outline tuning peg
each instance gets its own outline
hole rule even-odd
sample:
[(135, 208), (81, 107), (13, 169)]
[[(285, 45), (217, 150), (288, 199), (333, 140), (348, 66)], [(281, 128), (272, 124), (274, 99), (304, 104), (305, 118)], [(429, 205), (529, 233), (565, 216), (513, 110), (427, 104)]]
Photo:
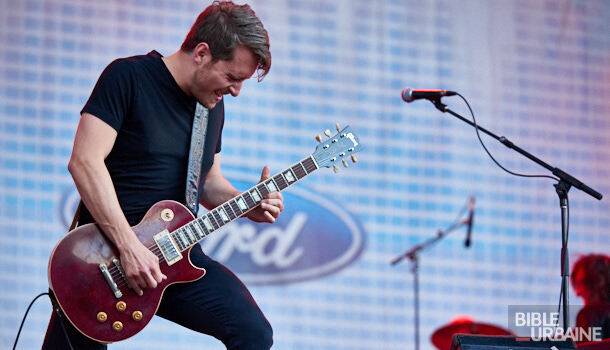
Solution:
[(325, 135), (330, 138), (332, 135), (331, 131), (328, 129), (327, 128), (324, 132)]
[(357, 157), (353, 154), (352, 153), (351, 158), (353, 163), (356, 163), (358, 161)]
[(337, 132), (340, 132), (341, 130), (340, 125), (341, 124), (337, 123), (335, 125)]
[(344, 158), (342, 161), (343, 166), (346, 168), (348, 167), (348, 164), (346, 160)]
[(336, 165), (333, 165), (333, 171), (336, 173), (338, 173), (339, 169)]
[(322, 137), (321, 134), (317, 134), (315, 137), (315, 139), (317, 142), (321, 142), (322, 141)]

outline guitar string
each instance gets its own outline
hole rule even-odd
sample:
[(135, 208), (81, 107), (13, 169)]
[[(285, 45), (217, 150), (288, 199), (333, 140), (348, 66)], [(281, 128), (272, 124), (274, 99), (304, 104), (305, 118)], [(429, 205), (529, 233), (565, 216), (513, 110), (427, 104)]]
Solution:
[[(120, 280), (118, 284), (122, 287), (126, 285), (127, 283), (123, 274), (117, 266), (113, 266), (109, 269), (112, 277)], [(160, 262), (164, 262), (165, 260), (160, 248), (157, 244), (153, 244), (153, 245), (147, 248), (157, 256)], [(305, 171), (304, 176), (317, 169), (314, 163), (310, 163), (305, 166), (304, 167), (301, 161), (300, 163)], [(230, 201), (235, 199), (232, 199), (219, 206), (221, 208), (227, 205), (231, 208), (231, 210), (235, 215), (235, 209), (231, 205)], [(173, 232), (177, 232), (181, 228), (184, 232), (180, 232), (180, 234), (187, 233), (188, 238), (188, 233), (186, 225)], [(280, 174), (276, 175), (266, 182), (267, 183), (271, 182), (273, 179), (276, 184), (280, 180), (274, 179), (280, 176)], [(234, 219), (244, 214), (243, 212), (231, 219)], [(196, 233), (198, 233), (197, 229), (193, 225), (192, 228)], [(204, 232), (203, 236), (197, 240), (199, 240), (208, 235)], [(194, 243), (187, 246), (184, 250), (192, 246)], [(284, 181), (285, 185), (289, 184)], [(224, 212), (228, 212), (226, 208)], [(194, 235), (196, 239), (198, 235)], [(188, 241), (190, 244), (190, 236)], [(192, 224), (194, 223), (188, 223), (187, 225)], [(289, 186), (284, 186), (283, 186), (285, 188)], [(214, 213), (211, 212), (213, 216)], [(221, 224), (218, 228), (220, 228)]]
[[(128, 286), (127, 280), (117, 265), (114, 265), (108, 269), (113, 279), (118, 279), (117, 288)], [(294, 165), (291, 169), (298, 164), (300, 164), (306, 172), (300, 177), (297, 176), (297, 181), (309, 174), (317, 169), (317, 167), (311, 157)], [(165, 262), (165, 258), (162, 253), (159, 245), (154, 242), (152, 246), (146, 247), (157, 256), (159, 260), (159, 263)], [(210, 232), (210, 233), (223, 226), (226, 223), (242, 215), (248, 211), (253, 209), (261, 203), (259, 202), (253, 202), (254, 206), (248, 210), (226, 222), (221, 225), (218, 225), (218, 220), (214, 220), (219, 227)], [(187, 225), (192, 225), (194, 222), (190, 222), (172, 232), (173, 233), (181, 229), (188, 235), (186, 229)], [(274, 184), (278, 184), (275, 178), (282, 174), (280, 173), (262, 183), (270, 183), (273, 179)], [(227, 203), (235, 215), (234, 208), (229, 203), (234, 198), (218, 206), (217, 208), (221, 208)], [(213, 216), (215, 210), (210, 211), (207, 216)], [(183, 251), (189, 248), (197, 242), (189, 245), (182, 250)], [(291, 184), (284, 181), (286, 185), (282, 190), (288, 187)], [(200, 239), (206, 237), (209, 233), (204, 233)], [(311, 160), (306, 165), (302, 164), (307, 160)], [(258, 185), (253, 187), (260, 191)], [(193, 226), (193, 230), (197, 233), (198, 231)], [(224, 212), (227, 212), (226, 208)], [(189, 242), (190, 244), (190, 237)]]
[[(306, 159), (304, 161), (297, 163), (303, 166), (303, 167), (306, 172), (302, 177), (298, 178), (300, 180), (301, 178), (315, 170), (316, 168), (315, 163), (311, 162), (305, 166), (302, 164)], [(157, 244), (153, 244), (147, 248), (157, 255), (161, 262), (165, 260), (162, 254), (156, 254), (161, 252), (161, 248)], [(195, 232), (198, 234), (199, 232), (193, 222), (190, 222), (185, 225), (172, 232), (172, 233), (176, 232), (181, 229), (186, 232), (186, 226), (190, 224)], [(224, 205), (228, 205), (234, 215), (235, 213), (235, 208), (231, 205), (230, 201), (235, 199), (234, 197), (226, 202), (219, 206), (223, 209)], [(274, 178), (281, 176), (281, 173), (274, 176), (265, 182), (271, 182), (271, 180), (275, 180), (275, 182), (279, 181)], [(236, 203), (237, 208), (239, 209), (241, 213), (230, 220), (236, 219), (248, 211), (242, 213), (239, 208)], [(193, 236), (199, 240), (211, 233), (211, 232), (207, 233), (206, 234), (204, 230), (203, 237), (197, 238), (197, 234)], [(113, 272), (120, 272), (119, 267), (112, 267)], [(218, 220), (215, 220), (218, 227), (213, 229), (216, 230), (223, 225), (218, 225)], [(288, 187), (289, 183), (285, 181), (284, 182), (286, 185), (282, 190)], [(191, 243), (191, 245), (185, 247), (183, 250), (185, 250), (195, 243)], [(213, 216), (215, 210), (213, 210), (210, 212)], [(253, 206), (249, 210), (253, 209), (257, 206)], [(258, 204), (257, 202), (253, 202), (253, 204)], [(226, 210), (225, 208), (225, 212), (229, 212)], [(190, 244), (190, 237), (189, 242)], [(188, 231), (187, 234), (188, 237)]]

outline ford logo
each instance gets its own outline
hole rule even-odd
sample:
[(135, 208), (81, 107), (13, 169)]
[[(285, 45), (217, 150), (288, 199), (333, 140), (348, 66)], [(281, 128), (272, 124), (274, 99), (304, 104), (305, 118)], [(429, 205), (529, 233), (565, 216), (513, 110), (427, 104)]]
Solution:
[[(289, 192), (283, 192), (285, 210), (273, 225), (255, 223), (247, 219), (239, 219), (214, 232), (201, 242), (202, 248), (208, 255), (231, 268), (235, 272), (248, 284), (281, 284), (312, 279), (333, 273), (347, 266), (358, 258), (364, 248), (365, 238), (361, 226), (351, 215), (338, 204), (326, 199), (321, 195), (300, 189), (298, 185)], [(232, 180), (236, 188), (247, 189), (253, 184)]]

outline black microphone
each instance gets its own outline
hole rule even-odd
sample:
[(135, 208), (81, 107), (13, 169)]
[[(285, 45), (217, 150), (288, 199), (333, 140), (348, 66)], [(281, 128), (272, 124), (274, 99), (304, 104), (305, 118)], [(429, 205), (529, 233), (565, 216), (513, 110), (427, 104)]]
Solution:
[(405, 102), (410, 103), (416, 100), (421, 99), (435, 100), (445, 96), (453, 96), (458, 94), (454, 91), (435, 89), (419, 89), (405, 88), (401, 93), (401, 97)]
[(470, 247), (471, 243), (472, 230), (474, 221), (475, 203), (475, 197), (471, 196), (469, 201), (468, 208), (469, 211), (468, 218), (465, 222), (467, 225), (467, 232), (464, 244), (465, 247), (468, 248)]

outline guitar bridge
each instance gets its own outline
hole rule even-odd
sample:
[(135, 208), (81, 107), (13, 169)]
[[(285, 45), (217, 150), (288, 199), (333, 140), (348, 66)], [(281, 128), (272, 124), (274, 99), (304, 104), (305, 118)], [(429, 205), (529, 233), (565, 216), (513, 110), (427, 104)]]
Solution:
[(125, 274), (121, 264), (119, 260), (120, 259), (114, 258), (113, 257), (112, 262), (115, 267), (119, 272), (122, 276), (123, 277), (125, 277)]
[(119, 289), (107, 267), (106, 264), (102, 263), (99, 266), (101, 272), (104, 278), (108, 284), (112, 292), (117, 299), (121, 298), (123, 295), (121, 291)]

